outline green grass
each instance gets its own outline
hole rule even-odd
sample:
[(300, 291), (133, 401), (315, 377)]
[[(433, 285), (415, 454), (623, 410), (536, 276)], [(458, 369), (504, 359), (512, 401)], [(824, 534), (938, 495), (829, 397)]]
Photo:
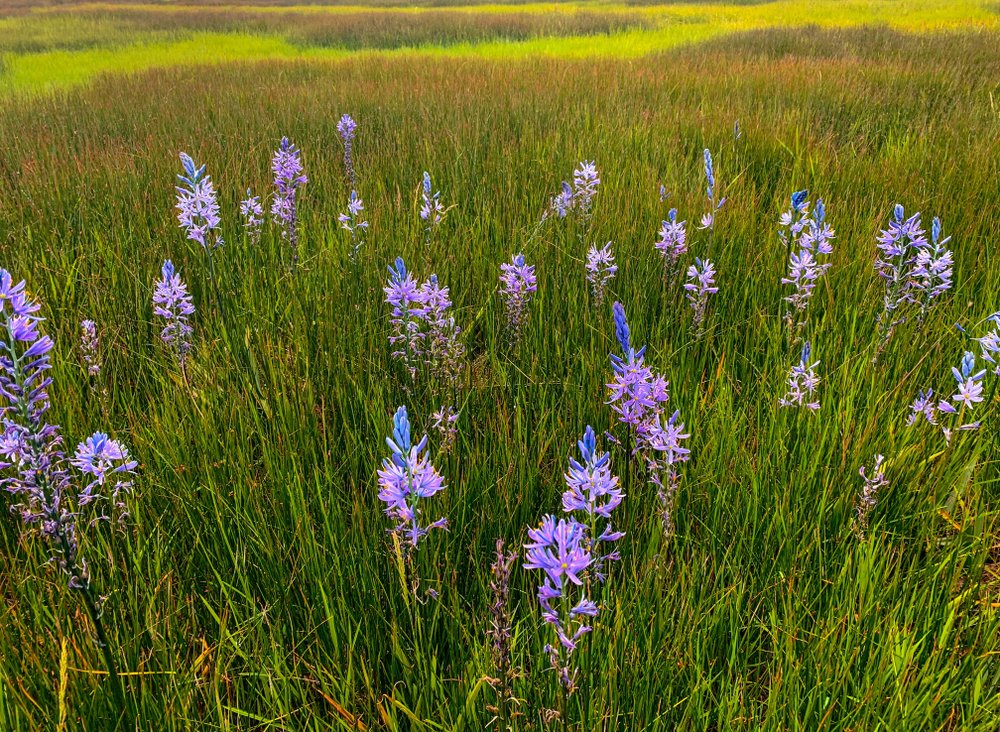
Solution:
[[(0, 102), (0, 127), (11, 132), (0, 149), (0, 265), (27, 279), (56, 342), (52, 413), (69, 445), (102, 427), (127, 443), (142, 464), (132, 517), (124, 533), (102, 525), (82, 532), (95, 586), (108, 595), (105, 619), (139, 729), (347, 730), (481, 730), (491, 720), (488, 567), (497, 537), (517, 547), (542, 513), (558, 510), (565, 462), (585, 426), (614, 428), (604, 391), (615, 346), (609, 307), (591, 307), (576, 233), (558, 225), (527, 241), (547, 200), (580, 159), (595, 158), (603, 176), (589, 241), (614, 241), (620, 268), (611, 293), (627, 307), (634, 339), (671, 382), (672, 399), (692, 433), (671, 544), (660, 541), (653, 489), (615, 453), (628, 493), (620, 524), (627, 533), (591, 642), (580, 652), (584, 686), (568, 707), (574, 730), (995, 730), (1000, 724), (996, 403), (980, 410), (985, 427), (945, 445), (938, 432), (903, 426), (909, 401), (920, 387), (947, 388), (963, 346), (952, 324), (971, 324), (998, 309), (996, 182), (1000, 176), (998, 36), (992, 31), (913, 35), (870, 29), (753, 31), (638, 59), (504, 59), (371, 53), (322, 64), (305, 59), (158, 69)], [(381, 298), (386, 265), (401, 254), (420, 279), (435, 271), (450, 288), (469, 352), (457, 449), (436, 461), (449, 486), (436, 502), (452, 523), (422, 548), (421, 570), (442, 598), (421, 608), (420, 639), (393, 566), (374, 480), (394, 408), (404, 402), (422, 432), (439, 402), (423, 387), (413, 388), (390, 354), (388, 311)], [(0, 525), (0, 729), (112, 729), (114, 701), (78, 600), (12, 515)], [(955, 251), (957, 288), (923, 325), (902, 326), (876, 369), (870, 366), (881, 287), (872, 270), (876, 235), (896, 201), (943, 219)], [(790, 191), (806, 187), (825, 200), (837, 237), (832, 269), (813, 301), (811, 333), (823, 380), (819, 415), (801, 415), (776, 406), (793, 353), (781, 326), (785, 250), (773, 233)], [(725, 196), (715, 251), (721, 285), (703, 342), (690, 337), (690, 311), (677, 288), (666, 289), (652, 244), (665, 209), (656, 196), (660, 181), (689, 223), (703, 212), (702, 148), (711, 147)], [(234, 209), (245, 187), (267, 192), (269, 155), (284, 133), (300, 144), (310, 181), (301, 196), (303, 265), (291, 276), (275, 230), (251, 248), (240, 232)], [(204, 261), (175, 225), (172, 188), (180, 149), (206, 162), (222, 193), (227, 246), (218, 254), (224, 319), (207, 288)], [(520, 730), (542, 729), (541, 712), (558, 704), (530, 574), (518, 567), (512, 580)], [(160, 346), (150, 304), (152, 284), (165, 257), (177, 263), (199, 306), (188, 390)], [(336, 216), (348, 196), (334, 124), (343, 111), (359, 119), (356, 166), (372, 229), (359, 266), (351, 267)], [(507, 348), (496, 287), (499, 264), (521, 248), (538, 269), (539, 289), (521, 347)], [(860, 465), (884, 452), (891, 486), (879, 499), (867, 543), (849, 530)], [(414, 197), (425, 168), (455, 208), (430, 251), (422, 244)], [(106, 399), (93, 393), (73, 351), (85, 316), (103, 326)], [(705, 252), (706, 237), (692, 229), (691, 256)]]
[(0, 59), (5, 73), (0, 74), (0, 90), (26, 93), (81, 83), (104, 73), (127, 73), (155, 67), (294, 58), (338, 60), (345, 52), (460, 57), (518, 58), (527, 57), (636, 57), (729, 34), (774, 27), (848, 27), (877, 24), (907, 32), (947, 31), (961, 29), (998, 30), (1000, 19), (994, 4), (981, 0), (820, 0), (808, 3), (786, 0), (758, 3), (689, 2), (651, 5), (583, 1), (575, 2), (453, 5), (447, 8), (338, 5), (226, 5), (192, 6), (167, 4), (93, 3), (47, 6), (35, 8), (8, 7), (8, 17), (0, 19)]

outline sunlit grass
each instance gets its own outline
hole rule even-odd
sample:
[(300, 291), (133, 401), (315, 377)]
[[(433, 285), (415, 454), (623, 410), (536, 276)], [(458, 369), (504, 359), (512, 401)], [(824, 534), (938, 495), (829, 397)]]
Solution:
[[(215, 6), (205, 10), (184, 6), (87, 4), (74, 7), (55, 7), (0, 20), (0, 49), (4, 49), (0, 89), (29, 91), (80, 83), (102, 73), (132, 72), (153, 67), (277, 59), (341, 59), (346, 51), (383, 54), (416, 53), (431, 56), (502, 58), (549, 57), (636, 57), (724, 35), (758, 29), (801, 26), (840, 27), (875, 24), (907, 32), (947, 31), (961, 28), (1000, 29), (1000, 15), (984, 0), (818, 0), (808, 3), (782, 0), (757, 4), (691, 3), (646, 6), (585, 2), (455, 6), (446, 10), (430, 8), (376, 8), (361, 6)], [(391, 30), (370, 37), (376, 48), (358, 47), (356, 31), (329, 25), (330, 19), (375, 12), (387, 17), (414, 17), (393, 36)], [(516, 37), (532, 31), (486, 23), (492, 16), (526, 17), (567, 17), (565, 28), (555, 35), (540, 28), (538, 37)], [(436, 41), (441, 32), (440, 14), (461, 12), (482, 20), (482, 37), (466, 41), (460, 33), (444, 44)], [(630, 17), (646, 27), (574, 35), (574, 13), (613, 15), (615, 24), (627, 24)], [(310, 30), (308, 18), (323, 18), (325, 29), (320, 35)]]

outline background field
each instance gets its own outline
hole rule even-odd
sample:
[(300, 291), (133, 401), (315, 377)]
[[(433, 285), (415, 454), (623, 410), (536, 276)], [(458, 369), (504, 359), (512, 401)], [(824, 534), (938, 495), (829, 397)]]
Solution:
[[(489, 721), (488, 570), (497, 537), (517, 547), (541, 514), (558, 508), (565, 462), (585, 425), (613, 427), (604, 392), (614, 340), (609, 309), (591, 307), (576, 237), (556, 227), (524, 252), (538, 267), (539, 289), (522, 346), (507, 349), (495, 287), (499, 264), (522, 249), (549, 196), (579, 160), (594, 158), (602, 173), (592, 240), (613, 240), (621, 269), (612, 286), (653, 366), (664, 372), (692, 435), (672, 546), (660, 543), (652, 489), (615, 454), (627, 488), (622, 562), (612, 575), (592, 645), (581, 654), (586, 683), (569, 708), (576, 729), (991, 730), (1000, 726), (1000, 587), (996, 405), (983, 409), (984, 429), (945, 446), (938, 433), (903, 427), (908, 404), (920, 386), (945, 386), (964, 346), (952, 324), (976, 322), (1000, 307), (996, 194), (1000, 171), (1000, 43), (994, 11), (982, 4), (858, 3), (638, 6), (570, 6), (552, 16), (536, 5), (440, 11), (454, 14), (368, 25), (374, 9), (10, 7), (3, 28), (5, 98), (0, 101), (0, 262), (45, 302), (46, 329), (57, 340), (53, 416), (71, 444), (102, 426), (127, 443), (143, 465), (130, 532), (89, 531), (85, 545), (140, 729), (483, 729)], [(428, 638), (416, 644), (389, 553), (374, 479), (393, 411), (404, 402), (422, 431), (437, 404), (427, 392), (410, 393), (386, 342), (385, 266), (400, 254), (421, 279), (434, 271), (450, 286), (470, 354), (457, 449), (438, 463), (448, 485), (439, 502), (453, 528), (428, 540), (422, 569), (442, 593)], [(0, 523), (0, 729), (109, 729), (115, 706), (77, 599), (12, 517)], [(778, 410), (791, 354), (780, 323), (784, 249), (773, 232), (791, 190), (807, 187), (825, 199), (837, 235), (833, 267), (812, 305), (824, 405), (816, 417)], [(955, 249), (957, 289), (924, 325), (903, 327), (876, 369), (870, 366), (881, 287), (872, 270), (876, 235), (896, 201), (943, 219)], [(677, 290), (665, 290), (653, 241), (668, 204), (694, 222), (703, 210), (702, 148), (712, 148), (727, 205), (720, 219), (716, 253), (721, 285), (704, 342), (691, 340), (689, 310)], [(303, 267), (290, 277), (274, 230), (252, 248), (239, 231), (235, 208), (245, 187), (268, 191), (270, 153), (284, 133), (300, 144), (310, 181), (301, 198)], [(225, 321), (209, 297), (203, 260), (175, 225), (172, 187), (180, 149), (205, 162), (221, 190), (227, 246), (219, 253)], [(557, 704), (529, 573), (517, 568), (513, 580), (520, 729), (540, 729), (540, 710)], [(171, 257), (192, 287), (198, 309), (190, 394), (157, 343), (150, 291), (163, 258)], [(344, 111), (360, 122), (355, 161), (373, 232), (356, 269), (334, 218), (348, 196), (334, 124)], [(862, 463), (887, 455), (891, 488), (879, 499), (869, 542), (859, 543), (848, 527)], [(74, 353), (81, 318), (105, 328), (107, 403), (95, 398)], [(455, 208), (431, 251), (422, 245), (414, 200), (425, 168)], [(748, 24), (830, 23), (836, 6), (847, 26), (872, 19), (927, 32), (904, 33), (890, 27), (745, 29)], [(162, 68), (68, 87), (108, 68), (140, 69), (164, 63), (239, 59), (237, 63)], [(643, 52), (713, 35), (715, 39), (650, 55)], [(307, 11), (323, 18), (313, 26), (287, 20)]]

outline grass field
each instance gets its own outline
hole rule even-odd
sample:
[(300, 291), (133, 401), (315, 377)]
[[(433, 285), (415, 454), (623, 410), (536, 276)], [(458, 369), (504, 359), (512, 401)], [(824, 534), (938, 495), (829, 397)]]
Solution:
[[(60, 425), (68, 450), (97, 429), (126, 444), (140, 464), (125, 528), (80, 520), (80, 538), (126, 701), (122, 715), (90, 617), (36, 533), (26, 533), (16, 513), (0, 521), (0, 730), (213, 729), (284, 730), (994, 730), (1000, 727), (1000, 499), (996, 383), (987, 373), (978, 431), (957, 431), (949, 442), (931, 424), (905, 425), (911, 402), (924, 387), (947, 399), (967, 342), (955, 322), (979, 337), (999, 305), (997, 182), (1000, 178), (1000, 16), (987, 4), (925, 0), (817, 3), (621, 5), (582, 4), (407, 8), (9, 4), (2, 25), (0, 263), (42, 303), (42, 329), (54, 339), (50, 421)], [(574, 655), (580, 688), (566, 699), (542, 648), (553, 640), (535, 599), (540, 572), (522, 569), (526, 529), (560, 508), (567, 462), (587, 425), (593, 425), (627, 496), (615, 513), (621, 556), (603, 586), (587, 580), (601, 611)], [(670, 403), (691, 433), (669, 536), (662, 532), (656, 492), (643, 465), (601, 434), (625, 434), (606, 402), (616, 342), (611, 302), (620, 301), (648, 364), (670, 381)], [(942, 220), (954, 254), (954, 285), (924, 320), (901, 323), (874, 366), (884, 286), (872, 266), (895, 203)], [(451, 524), (422, 540), (414, 567), (440, 598), (416, 600), (402, 582), (376, 482), (395, 410), (404, 403), (447, 486), (427, 510)], [(783, 322), (787, 249), (775, 233), (792, 191), (824, 199), (835, 252), (809, 306), (808, 334), (821, 378), (818, 412), (778, 406), (799, 351)], [(419, 282), (435, 273), (450, 290), (466, 353), (454, 389), (411, 376), (392, 354), (386, 268), (400, 255)], [(270, 219), (255, 245), (242, 228), (237, 207), (247, 187), (271, 200), (270, 156), (284, 134), (299, 145), (309, 181), (299, 193), (299, 266)], [(215, 289), (202, 248), (186, 239), (173, 209), (180, 150), (205, 163), (219, 191), (225, 246), (215, 252)], [(689, 224), (685, 266), (709, 254), (719, 270), (703, 337), (696, 337), (680, 281), (668, 286), (654, 241), (670, 206)], [(164, 259), (171, 258), (194, 295), (193, 346), (183, 373), (161, 341), (150, 299)], [(510, 579), (512, 703), (502, 704), (491, 642), (491, 564), (498, 537), (521, 553)], [(336, 122), (346, 112), (359, 122), (353, 157), (370, 229), (356, 264), (337, 218), (350, 194)], [(589, 224), (538, 219), (580, 160), (594, 160), (602, 176)], [(539, 277), (520, 344), (510, 345), (498, 267), (522, 250)], [(619, 269), (599, 307), (584, 280), (587, 246), (611, 241)], [(861, 476), (882, 453), (887, 477), (863, 538), (851, 528)], [(417, 212), (424, 169), (451, 209), (429, 247)], [(706, 209), (703, 149), (712, 150), (718, 193), (727, 197), (712, 234), (695, 226)], [(93, 378), (79, 362), (80, 320), (97, 321), (104, 368)], [(430, 416), (450, 397), (460, 409), (455, 447), (442, 452)]]

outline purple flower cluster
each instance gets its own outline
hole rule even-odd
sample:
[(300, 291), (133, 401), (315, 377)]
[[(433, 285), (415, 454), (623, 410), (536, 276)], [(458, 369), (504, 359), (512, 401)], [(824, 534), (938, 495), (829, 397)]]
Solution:
[[(617, 550), (605, 552), (601, 544), (617, 542), (625, 533), (612, 530), (611, 512), (620, 505), (624, 497), (619, 485), (619, 479), (611, 473), (609, 454), (596, 452), (596, 434), (588, 424), (582, 439), (578, 443), (582, 462), (570, 457), (569, 468), (564, 477), (568, 489), (562, 495), (563, 511), (572, 515), (589, 528), (588, 549), (592, 559), (591, 570), (595, 579), (601, 583), (606, 582), (605, 562), (620, 560), (620, 556)], [(597, 523), (602, 519), (606, 522), (599, 535)]]
[[(111, 507), (119, 522), (123, 522), (129, 516), (123, 496), (131, 494), (134, 484), (134, 473), (138, 463), (130, 457), (128, 450), (118, 442), (109, 438), (107, 434), (98, 432), (79, 444), (71, 462), (89, 481), (80, 492), (78, 498), (78, 505), (82, 507), (98, 501), (107, 500), (111, 502)], [(106, 520), (110, 518), (103, 509), (97, 518)]]
[(534, 265), (527, 265), (523, 254), (519, 253), (513, 256), (510, 263), (501, 264), (500, 287), (500, 293), (505, 306), (509, 339), (512, 345), (519, 343), (527, 318), (527, 310), (532, 294), (537, 291), (537, 282)]
[(432, 242), (434, 234), (446, 216), (447, 210), (440, 200), (440, 191), (432, 192), (432, 183), (430, 174), (424, 171), (421, 192), (421, 207), (418, 215), (424, 223), (425, 243), (428, 247)]
[(251, 189), (248, 188), (246, 192), (246, 198), (240, 202), (240, 214), (243, 220), (243, 224), (244, 228), (247, 233), (251, 245), (256, 246), (259, 242), (263, 220), (263, 208), (260, 197), (252, 195)]
[(607, 287), (618, 270), (611, 247), (613, 242), (609, 242), (599, 249), (593, 244), (587, 253), (586, 266), (586, 278), (591, 287), (591, 292), (593, 296), (595, 305), (602, 305)]
[(714, 235), (716, 215), (726, 202), (725, 196), (717, 201), (716, 187), (716, 183), (713, 160), (709, 149), (706, 148), (703, 153), (704, 163), (704, 168), (707, 184), (707, 197), (709, 205), (709, 211), (702, 216), (699, 228), (703, 230), (708, 229)]
[(656, 486), (661, 524), (665, 538), (669, 539), (674, 534), (674, 505), (680, 481), (678, 465), (690, 459), (690, 450), (682, 445), (691, 435), (684, 432), (684, 424), (679, 421), (680, 415), (679, 410), (675, 410), (665, 424), (660, 422), (662, 416), (658, 415), (646, 441), (645, 457), (651, 483)]
[(81, 322), (80, 354), (89, 376), (95, 377), (100, 375), (102, 365), (100, 357), (100, 350), (99, 337), (96, 324), (93, 320), (86, 319)]
[[(912, 426), (923, 420), (942, 429), (942, 433), (949, 443), (954, 432), (976, 430), (981, 426), (979, 422), (964, 422), (956, 426), (954, 422), (961, 422), (967, 409), (970, 412), (974, 411), (975, 405), (984, 402), (984, 393), (983, 380), (987, 373), (985, 369), (976, 370), (976, 355), (968, 351), (964, 353), (959, 367), (952, 367), (952, 374), (956, 382), (956, 390), (949, 399), (935, 399), (933, 389), (920, 390), (910, 408), (911, 412), (906, 423)], [(948, 415), (951, 419), (951, 425), (941, 425), (942, 415)]]
[(563, 181), (560, 193), (553, 197), (550, 204), (549, 211), (560, 218), (564, 218), (573, 213), (585, 225), (589, 220), (592, 210), (593, 201), (596, 195), (601, 182), (598, 171), (593, 161), (582, 161), (574, 171), (573, 184)]
[[(70, 587), (84, 591), (89, 590), (89, 575), (86, 563), (79, 555), (76, 520), (83, 507), (107, 498), (101, 491), (107, 484), (110, 488), (110, 501), (120, 507), (121, 493), (130, 491), (135, 464), (120, 444), (99, 433), (80, 446), (72, 464), (93, 480), (75, 495), (58, 427), (47, 423), (45, 418), (50, 406), (48, 388), (52, 382), (48, 374), (53, 341), (38, 330), (40, 303), (26, 296), (24, 281), (15, 284), (8, 271), (0, 269), (0, 316), (2, 323), (0, 340), (0, 469), (12, 473), (0, 479), (0, 483), (18, 502), (14, 507), (27, 527), (35, 528), (46, 541), (52, 559), (68, 577)], [(101, 449), (98, 454), (91, 447)]]
[(460, 339), (461, 331), (450, 312), (451, 304), (448, 288), (440, 285), (435, 274), (419, 286), (407, 270), (403, 258), (396, 258), (395, 267), (389, 267), (389, 280), (384, 289), (387, 302), (392, 308), (390, 344), (396, 347), (393, 356), (401, 359), (411, 375), (415, 377), (418, 365), (424, 364), (432, 376), (444, 385), (454, 385), (460, 375), (464, 358), (464, 348)]
[(181, 185), (176, 186), (178, 219), (180, 226), (185, 229), (188, 239), (196, 242), (202, 247), (210, 251), (222, 246), (224, 242), (219, 229), (221, 221), (219, 204), (211, 177), (205, 174), (206, 165), (197, 166), (190, 156), (182, 152), (180, 158), (184, 173), (177, 176)]
[(165, 260), (161, 270), (161, 278), (156, 284), (153, 297), (154, 314), (165, 319), (166, 323), (161, 332), (160, 336), (163, 341), (175, 354), (182, 369), (190, 347), (190, 337), (193, 329), (189, 322), (189, 318), (195, 311), (192, 299), (187, 290), (187, 286), (176, 272), (171, 260)]
[(281, 228), (282, 237), (291, 250), (293, 269), (298, 261), (298, 221), (297, 198), (298, 190), (307, 183), (308, 179), (304, 172), (300, 151), (287, 137), (283, 137), (278, 149), (273, 153), (271, 166), (274, 179), (274, 192), (271, 208), (271, 214), (274, 220)]
[(555, 632), (557, 643), (544, 646), (551, 665), (568, 695), (577, 689), (578, 670), (572, 664), (571, 657), (580, 639), (592, 630), (591, 621), (599, 612), (597, 605), (587, 597), (584, 585), (586, 573), (592, 564), (587, 527), (571, 517), (558, 519), (547, 514), (537, 528), (528, 529), (529, 543), (525, 545), (526, 554), (524, 568), (542, 570), (544, 576), (537, 593), (543, 619)]
[(363, 201), (358, 195), (356, 191), (352, 190), (348, 201), (347, 210), (339, 214), (338, 219), (343, 229), (349, 232), (351, 247), (349, 251), (349, 258), (352, 263), (357, 263), (361, 247), (364, 245), (364, 237), (369, 226), (368, 222), (363, 215), (364, 209)]
[(820, 405), (816, 393), (818, 389), (820, 378), (815, 371), (820, 361), (810, 363), (811, 351), (810, 343), (806, 341), (803, 347), (799, 363), (792, 366), (787, 378), (788, 392), (778, 401), (781, 407), (804, 407), (812, 411), (819, 411)]
[(907, 320), (905, 308), (910, 305), (918, 306), (920, 317), (926, 315), (936, 299), (952, 287), (952, 252), (944, 248), (950, 238), (940, 239), (941, 225), (937, 218), (932, 227), (932, 242), (928, 241), (918, 213), (907, 218), (902, 205), (896, 204), (888, 228), (881, 231), (877, 241), (881, 256), (875, 262), (876, 271), (884, 281), (885, 289), (882, 312), (879, 317), (879, 348), (873, 360), (877, 360), (896, 327)]
[(790, 329), (797, 333), (805, 327), (806, 311), (814, 289), (818, 281), (832, 265), (828, 262), (820, 262), (818, 257), (832, 254), (833, 229), (826, 222), (826, 212), (822, 199), (818, 200), (814, 211), (809, 211), (808, 191), (802, 190), (791, 194), (791, 209), (781, 214), (779, 236), (786, 247), (789, 259), (788, 274), (781, 279), (782, 284), (791, 285), (794, 289), (792, 294), (784, 298), (788, 306), (785, 315), (785, 320)]
[(613, 311), (617, 337), (625, 357), (610, 354), (614, 374), (611, 382), (606, 384), (609, 394), (607, 403), (618, 416), (619, 421), (626, 425), (635, 436), (636, 442), (633, 453), (641, 452), (652, 435), (669, 399), (669, 383), (659, 374), (655, 374), (644, 362), (645, 346), (636, 351), (631, 345), (629, 328), (623, 307), (620, 302), (614, 302)]
[(871, 472), (871, 476), (864, 465), (859, 469), (859, 473), (863, 480), (864, 484), (858, 496), (855, 507), (854, 528), (860, 540), (864, 540), (868, 530), (870, 514), (877, 503), (878, 494), (888, 487), (889, 483), (885, 476), (883, 465), (885, 457), (879, 453), (876, 457)]
[(704, 324), (708, 302), (710, 295), (717, 293), (719, 288), (715, 284), (715, 270), (713, 264), (710, 260), (702, 260), (696, 257), (694, 265), (689, 266), (687, 273), (687, 281), (684, 286), (686, 296), (690, 303), (694, 314), (692, 328), (698, 339), (704, 334)]
[(1000, 354), (1000, 311), (989, 316), (985, 321), (993, 323), (993, 328), (983, 336), (974, 339), (979, 345), (981, 349), (981, 357), (993, 367), (993, 375), (1000, 377), (1000, 364), (997, 359)]
[(357, 186), (353, 159), (353, 142), (356, 136), (357, 124), (350, 115), (344, 114), (337, 124), (337, 130), (342, 142), (344, 146), (344, 162), (345, 170), (351, 188), (356, 190)]
[(447, 518), (441, 518), (428, 524), (423, 524), (423, 501), (432, 497), (445, 488), (443, 479), (431, 463), (426, 453), (428, 439), (426, 435), (415, 445), (411, 443), (411, 430), (406, 408), (400, 405), (394, 416), (392, 436), (385, 439), (392, 453), (390, 457), (383, 460), (382, 467), (378, 472), (379, 499), (385, 503), (385, 514), (398, 523), (391, 530), (415, 550), (420, 540), (435, 528), (447, 529)]
[(663, 258), (665, 279), (669, 285), (673, 282), (679, 270), (681, 257), (687, 252), (687, 244), (686, 221), (677, 222), (677, 209), (671, 209), (668, 213), (668, 219), (662, 221), (658, 239), (654, 245)]
[(456, 424), (459, 418), (459, 414), (454, 409), (451, 405), (446, 404), (432, 414), (432, 427), (437, 431), (440, 441), (439, 454), (445, 454), (454, 446), (458, 433)]

